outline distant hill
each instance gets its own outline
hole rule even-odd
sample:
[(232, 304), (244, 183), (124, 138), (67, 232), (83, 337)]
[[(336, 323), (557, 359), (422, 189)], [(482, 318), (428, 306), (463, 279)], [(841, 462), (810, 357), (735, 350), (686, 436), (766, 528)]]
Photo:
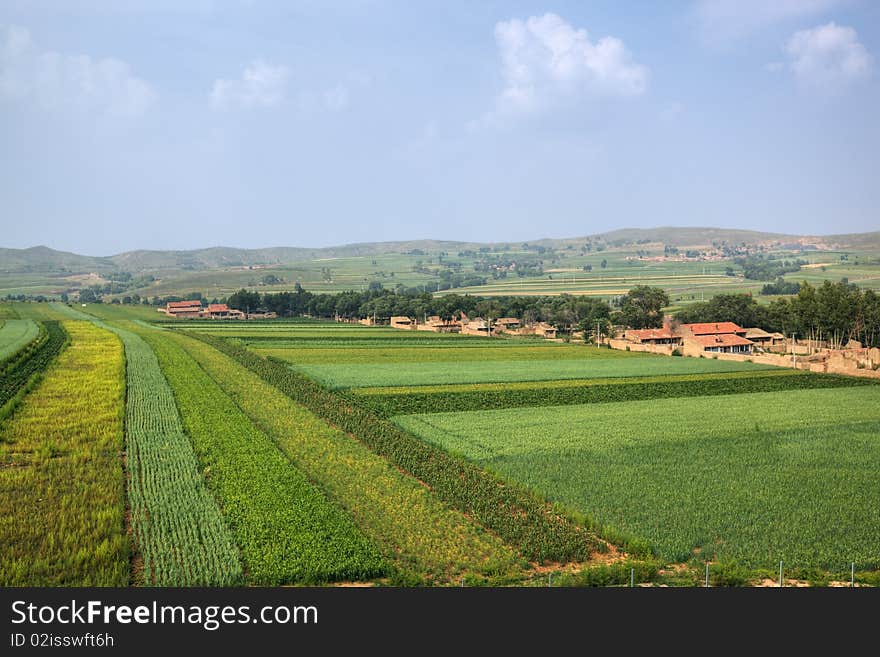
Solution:
[[(482, 247), (500, 247), (521, 248), (523, 242), (480, 243), (436, 240), (414, 240), (408, 241), (361, 243), (322, 248), (278, 247), (259, 249), (245, 249), (218, 247), (184, 251), (166, 251), (138, 250), (105, 257), (84, 256), (39, 246), (26, 249), (0, 249), (0, 272), (56, 272), (83, 273), (122, 270), (132, 272), (160, 272), (164, 270), (209, 270), (240, 266), (283, 265), (324, 258), (338, 258), (403, 253), (419, 250), (426, 252), (476, 250)], [(833, 248), (880, 249), (880, 232), (822, 236), (805, 236), (705, 227), (660, 227), (649, 229), (622, 229), (585, 237), (529, 240), (530, 245), (557, 248), (582, 245), (588, 241), (599, 241), (610, 245), (655, 242), (677, 247), (707, 245), (717, 242), (757, 244), (770, 243), (813, 245), (819, 248)]]
[(44, 246), (38, 246), (25, 249), (12, 249), (0, 248), (0, 272), (67, 272), (74, 273), (108, 271), (117, 269), (116, 265), (110, 258), (86, 256), (61, 251), (57, 251)]

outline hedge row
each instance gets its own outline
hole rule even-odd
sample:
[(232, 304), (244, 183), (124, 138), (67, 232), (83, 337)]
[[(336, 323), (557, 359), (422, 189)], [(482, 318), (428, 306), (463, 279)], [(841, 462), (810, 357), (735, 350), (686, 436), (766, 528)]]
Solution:
[(442, 391), (420, 392), (414, 388), (412, 393), (382, 395), (376, 394), (358, 395), (359, 402), (382, 417), (423, 413), (471, 411), (530, 406), (548, 406), (629, 401), (680, 397), (720, 395), (820, 388), (833, 388), (877, 384), (870, 379), (822, 374), (799, 373), (783, 376), (763, 376), (678, 380), (671, 379), (660, 381), (602, 385), (596, 383), (581, 386), (516, 389), (499, 389), (446, 392)]
[(35, 384), (37, 380), (36, 375), (41, 374), (66, 345), (68, 341), (67, 333), (58, 321), (43, 321), (40, 336), (3, 364), (0, 374), (0, 420), (8, 416), (20, 400)]
[(264, 359), (223, 339), (203, 334), (190, 334), (228, 355), (322, 418), (354, 436), (398, 467), (426, 483), (439, 498), (470, 516), (519, 550), (527, 558), (540, 561), (546, 560), (563, 562), (588, 559), (601, 545), (593, 533), (556, 512), (551, 505), (468, 462), (450, 455), (438, 447), (426, 443), (361, 406), (354, 397), (334, 393), (275, 359)]

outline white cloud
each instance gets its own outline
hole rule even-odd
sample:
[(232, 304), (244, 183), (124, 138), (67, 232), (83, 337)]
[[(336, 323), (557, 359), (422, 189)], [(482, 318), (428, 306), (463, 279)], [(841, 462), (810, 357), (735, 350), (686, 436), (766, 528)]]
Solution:
[(549, 13), (539, 17), (533, 16), (524, 21), (516, 19), (495, 24), (495, 35), (505, 87), (498, 99), (498, 110), (502, 112), (517, 111), (535, 111), (587, 95), (610, 96), (634, 96), (644, 93), (648, 82), (648, 70), (633, 62), (622, 40), (608, 36), (592, 42), (585, 30), (575, 28), (555, 14)]
[(112, 115), (131, 116), (142, 114), (156, 99), (156, 93), (148, 83), (133, 75), (127, 62), (112, 58), (94, 59), (87, 55), (73, 55), (39, 50), (27, 29), (19, 26), (9, 26), (0, 30), (0, 99), (31, 101), (46, 109), (71, 108), (86, 111), (102, 111)]
[(694, 7), (704, 40), (712, 43), (727, 42), (744, 37), (757, 30), (788, 20), (815, 16), (843, 4), (847, 0), (699, 0)]
[(824, 88), (836, 87), (842, 84), (869, 76), (871, 72), (872, 57), (858, 39), (856, 31), (850, 27), (838, 26), (833, 21), (828, 24), (796, 32), (786, 44), (785, 51), (790, 59), (789, 66), (799, 81), (809, 86)]
[(234, 107), (248, 108), (277, 106), (285, 99), (289, 70), (284, 66), (274, 66), (257, 59), (245, 68), (240, 78), (234, 79), (217, 79), (214, 83), (210, 98), (212, 106), (217, 109), (222, 109)]

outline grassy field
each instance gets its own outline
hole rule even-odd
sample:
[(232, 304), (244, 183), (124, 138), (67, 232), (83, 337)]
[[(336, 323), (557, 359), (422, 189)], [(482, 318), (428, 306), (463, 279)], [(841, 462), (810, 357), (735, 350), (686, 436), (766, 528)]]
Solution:
[(122, 454), (124, 387), (124, 360), (121, 342), (111, 333), (86, 322), (64, 322), (72, 342), (12, 416), (0, 426), (0, 586), (123, 586), (129, 583), (129, 543), (124, 520), (125, 508)]
[(658, 400), (679, 397), (727, 395), (748, 392), (770, 392), (786, 390), (851, 387), (861, 385), (876, 385), (871, 379), (809, 373), (797, 370), (776, 369), (766, 371), (684, 375), (498, 384), (486, 384), (376, 388), (356, 388), (351, 390), (355, 399), (385, 418), (393, 415), (545, 406), (628, 401), (651, 399)]
[(39, 333), (39, 326), (32, 320), (12, 319), (4, 320), (2, 327), (0, 325), (0, 363), (11, 357), (17, 352), (38, 337)]
[(426, 346), (410, 347), (363, 347), (292, 349), (271, 348), (265, 349), (260, 344), (250, 346), (258, 353), (265, 356), (273, 356), (292, 363), (306, 365), (332, 364), (339, 365), (402, 363), (458, 363), (462, 361), (477, 361), (481, 362), (512, 361), (593, 360), (600, 357), (604, 360), (623, 359), (638, 356), (633, 352), (589, 349), (585, 346), (568, 346), (554, 343), (529, 346), (519, 346), (511, 341), (504, 341), (505, 347), (484, 347), (479, 343), (462, 347), (449, 345), (441, 347)]
[[(333, 389), (360, 387), (508, 382), (571, 379), (632, 377), (640, 376), (751, 371), (767, 370), (769, 366), (709, 359), (673, 358), (643, 355), (639, 357), (602, 357), (554, 360), (523, 360), (493, 361), (461, 360), (455, 363), (441, 362), (412, 362), (405, 366), (395, 363), (381, 363), (333, 365), (296, 365), (296, 368)], [(295, 362), (298, 354), (292, 350), (286, 358)]]
[(241, 551), (249, 583), (271, 585), (369, 579), (387, 573), (386, 563), (377, 549), (342, 510), (330, 501), (294, 466), (269, 437), (254, 424), (229, 397), (166, 332), (132, 325), (153, 349), (172, 388), (185, 428), (193, 443), (209, 487), (220, 500), (224, 516)]
[(668, 399), (661, 404), (650, 401), (402, 416), (395, 418), (398, 425), (594, 519), (610, 532), (645, 539), (666, 559), (680, 561), (695, 556), (765, 568), (781, 560), (793, 566), (838, 569), (852, 561), (860, 568), (880, 568), (880, 526), (876, 521), (876, 473), (880, 467), (880, 386)]
[(439, 501), (417, 480), (404, 474), (355, 439), (328, 424), (235, 361), (204, 343), (181, 335), (168, 336), (186, 350), (255, 423), (267, 432), (300, 469), (351, 515), (364, 532), (380, 547), (407, 582), (458, 583), (463, 576), (470, 578), (512, 576), (519, 570), (517, 553), (468, 518)]

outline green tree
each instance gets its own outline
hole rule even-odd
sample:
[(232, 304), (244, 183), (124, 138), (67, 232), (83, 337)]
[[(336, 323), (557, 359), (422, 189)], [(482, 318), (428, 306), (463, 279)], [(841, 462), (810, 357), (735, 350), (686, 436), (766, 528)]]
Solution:
[(639, 285), (629, 291), (623, 298), (621, 304), (621, 318), (623, 323), (632, 328), (637, 329), (662, 327), (663, 317), (662, 309), (669, 304), (669, 298), (665, 291), (661, 288), (649, 286)]

